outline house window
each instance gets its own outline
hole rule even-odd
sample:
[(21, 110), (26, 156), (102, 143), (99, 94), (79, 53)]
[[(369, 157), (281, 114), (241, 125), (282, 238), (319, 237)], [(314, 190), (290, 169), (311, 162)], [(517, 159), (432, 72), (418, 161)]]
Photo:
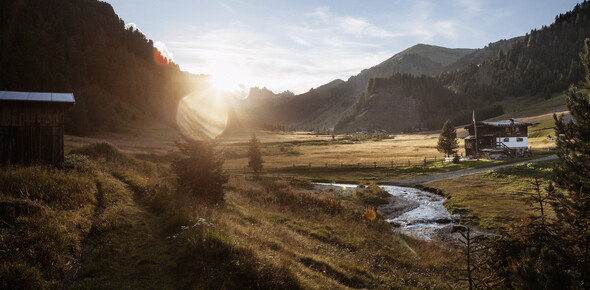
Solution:
[(523, 142), (523, 138), (516, 138), (516, 142)]
[(506, 127), (505, 130), (506, 133), (510, 133), (510, 128), (508, 127)]
[(515, 127), (514, 130), (515, 132), (519, 132), (519, 127)]
[(509, 142), (509, 138), (503, 138), (503, 142)]

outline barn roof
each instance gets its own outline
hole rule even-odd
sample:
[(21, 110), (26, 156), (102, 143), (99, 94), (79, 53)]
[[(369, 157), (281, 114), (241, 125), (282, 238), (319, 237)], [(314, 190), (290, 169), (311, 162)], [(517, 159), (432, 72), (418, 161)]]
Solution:
[(27, 92), (5, 91), (0, 91), (0, 100), (21, 101), (28, 101), (51, 102), (74, 103), (76, 102), (72, 93), (62, 93), (40, 92)]

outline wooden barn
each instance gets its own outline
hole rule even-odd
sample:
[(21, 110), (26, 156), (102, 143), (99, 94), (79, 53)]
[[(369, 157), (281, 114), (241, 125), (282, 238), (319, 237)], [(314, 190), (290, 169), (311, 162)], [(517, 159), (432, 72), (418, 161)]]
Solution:
[(478, 156), (491, 159), (498, 159), (508, 157), (512, 157), (523, 156), (529, 154), (528, 145), (528, 126), (533, 125), (529, 123), (516, 121), (512, 119), (508, 122), (477, 122), (475, 127), (471, 124), (465, 127), (469, 132), (468, 136), (464, 138), (465, 142), (465, 150), (467, 156)]
[(63, 162), (64, 158), (64, 115), (67, 109), (76, 102), (72, 93), (47, 93), (0, 91), (0, 164), (18, 164), (27, 165), (35, 163), (52, 164)]

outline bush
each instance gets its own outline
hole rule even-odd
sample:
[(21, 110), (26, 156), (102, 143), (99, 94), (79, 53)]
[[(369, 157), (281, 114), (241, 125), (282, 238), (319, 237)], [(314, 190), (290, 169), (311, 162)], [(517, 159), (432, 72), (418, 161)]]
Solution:
[(372, 182), (372, 183), (365, 187), (361, 185), (356, 190), (353, 195), (353, 198), (359, 201), (363, 205), (368, 206), (372, 206), (377, 207), (377, 206), (389, 203), (388, 197), (391, 195), (388, 192), (379, 187), (376, 183)]

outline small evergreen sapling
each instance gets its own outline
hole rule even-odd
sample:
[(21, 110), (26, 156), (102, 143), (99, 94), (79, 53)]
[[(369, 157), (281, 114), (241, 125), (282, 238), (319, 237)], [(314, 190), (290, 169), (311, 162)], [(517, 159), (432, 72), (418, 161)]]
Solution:
[(439, 137), (437, 147), (436, 147), (439, 152), (443, 153), (447, 156), (451, 156), (455, 153), (458, 146), (456, 131), (453, 125), (449, 119), (444, 124)]
[(248, 166), (251, 169), (256, 173), (262, 172), (261, 171), (263, 167), (263, 162), (262, 155), (260, 151), (260, 143), (255, 134), (253, 134), (251, 138), (249, 143), (248, 156), (249, 157)]

